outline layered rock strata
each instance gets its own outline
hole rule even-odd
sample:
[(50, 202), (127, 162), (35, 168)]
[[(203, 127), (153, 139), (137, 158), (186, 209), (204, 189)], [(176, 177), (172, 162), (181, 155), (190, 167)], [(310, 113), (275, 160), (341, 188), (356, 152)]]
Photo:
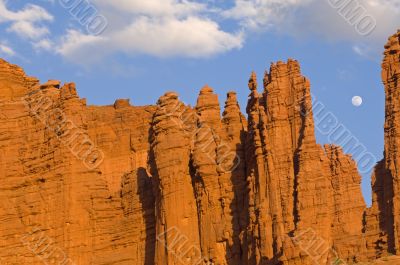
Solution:
[(248, 119), (241, 112), (235, 92), (228, 92), (222, 112), (218, 97), (209, 86), (202, 87), (195, 107), (185, 106), (175, 92), (169, 92), (160, 98), (155, 106), (132, 106), (128, 99), (120, 99), (110, 106), (88, 106), (85, 99), (80, 99), (74, 83), (63, 84), (55, 79), (41, 85), (37, 79), (26, 76), (21, 68), (0, 60), (0, 264), (92, 264), (195, 265), (204, 264), (227, 265), (248, 265), (351, 264), (376, 260), (397, 262), (387, 256), (400, 254), (400, 184), (398, 150), (400, 144), (399, 119), (400, 32), (390, 38), (385, 48), (382, 76), (386, 94), (385, 148), (383, 160), (378, 163), (372, 177), (373, 204), (367, 209), (360, 190), (361, 178), (354, 160), (338, 146), (317, 144), (314, 131), (313, 106), (309, 82), (301, 73), (299, 63), (295, 60), (273, 63), (263, 77), (263, 89), (259, 92), (256, 74), (252, 72), (249, 82), (250, 93), (246, 110)]

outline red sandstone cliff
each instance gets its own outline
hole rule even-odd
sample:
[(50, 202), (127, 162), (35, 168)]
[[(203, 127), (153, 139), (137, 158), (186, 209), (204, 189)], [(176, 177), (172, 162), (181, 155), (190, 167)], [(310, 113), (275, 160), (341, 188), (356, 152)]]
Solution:
[(87, 264), (190, 265), (194, 264), (245, 265), (349, 264), (378, 260), (387, 264), (400, 264), (396, 258), (386, 256), (400, 254), (400, 185), (398, 149), (400, 145), (399, 118), (400, 32), (390, 38), (385, 48), (382, 75), (386, 96), (385, 149), (384, 158), (376, 167), (372, 176), (373, 206), (367, 208), (362, 197), (360, 186), (361, 179), (354, 161), (337, 146), (329, 145), (321, 146), (316, 144), (310, 83), (301, 73), (299, 63), (293, 60), (273, 64), (264, 76), (263, 91), (259, 92), (256, 74), (252, 73), (249, 82), (250, 92), (246, 119), (239, 107), (235, 92), (229, 92), (222, 113), (218, 97), (208, 85), (201, 89), (195, 108), (185, 106), (174, 92), (168, 92), (158, 100), (157, 105), (141, 107), (130, 105), (129, 100), (119, 99), (111, 106), (86, 106), (86, 100), (79, 98), (74, 83), (62, 85), (54, 80), (42, 85), (34, 78), (27, 77), (21, 68), (0, 60), (0, 264)]
[[(328, 264), (338, 258), (356, 260), (360, 242), (355, 237), (361, 235), (363, 213), (365, 206), (360, 189), (361, 179), (351, 158), (343, 154), (340, 148), (333, 146), (322, 147), (316, 144), (309, 81), (301, 75), (299, 65), (296, 61), (290, 60), (286, 63), (279, 62), (272, 65), (270, 71), (264, 78), (264, 92), (259, 96), (255, 86), (255, 74), (251, 77), (249, 85), (251, 92), (248, 108), (249, 120), (249, 146), (247, 158), (248, 174), (252, 184), (250, 216), (251, 242), (252, 250), (249, 254), (250, 264), (273, 264), (279, 261), (285, 264)], [(321, 242), (313, 242), (314, 238)]]

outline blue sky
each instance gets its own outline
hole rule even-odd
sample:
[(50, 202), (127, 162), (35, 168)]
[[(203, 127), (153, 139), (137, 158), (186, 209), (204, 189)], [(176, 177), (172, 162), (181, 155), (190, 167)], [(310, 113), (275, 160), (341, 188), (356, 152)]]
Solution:
[[(400, 25), (400, 0), (229, 0), (187, 1), (175, 0), (42, 0), (30, 1), (14, 0), (10, 1), (0, 0), (0, 57), (23, 67), (28, 74), (39, 77), (43, 82), (49, 79), (57, 79), (63, 82), (74, 81), (77, 85), (80, 96), (87, 98), (89, 104), (103, 105), (113, 103), (116, 98), (130, 98), (133, 105), (154, 104), (165, 91), (176, 90), (184, 102), (194, 105), (199, 89), (207, 83), (220, 95), (221, 105), (225, 100), (225, 93), (230, 90), (236, 90), (244, 112), (248, 94), (247, 81), (252, 70), (257, 72), (260, 80), (271, 62), (293, 58), (300, 61), (303, 73), (311, 80), (312, 92), (328, 111), (332, 112), (337, 118), (379, 161), (382, 157), (383, 147), (384, 93), (380, 78), (380, 64), (384, 45), (388, 36), (394, 33)], [(348, 10), (341, 10), (339, 5), (347, 1), (350, 8), (362, 8), (363, 14), (358, 18), (376, 22), (369, 32), (360, 31), (361, 25), (356, 23), (357, 17), (343, 17)], [(363, 192), (368, 203), (371, 199), (370, 188), (370, 173), (363, 173)], [(351, 103), (351, 98), (357, 94), (365, 101), (361, 107), (354, 107)], [(320, 144), (329, 142), (328, 135), (316, 134)], [(92, 12), (86, 18), (79, 12), (86, 8)], [(74, 4), (84, 9), (74, 9)]]

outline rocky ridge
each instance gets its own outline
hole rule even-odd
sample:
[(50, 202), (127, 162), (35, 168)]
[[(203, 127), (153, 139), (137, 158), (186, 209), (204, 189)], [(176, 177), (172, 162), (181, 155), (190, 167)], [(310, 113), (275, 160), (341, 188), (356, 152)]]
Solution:
[(302, 75), (299, 63), (295, 60), (273, 63), (263, 78), (263, 87), (260, 93), (256, 74), (252, 73), (249, 80), (250, 93), (246, 110), (247, 118), (241, 112), (235, 92), (228, 92), (222, 114), (219, 98), (208, 85), (201, 89), (195, 107), (186, 106), (174, 92), (166, 92), (154, 106), (132, 106), (128, 99), (120, 99), (110, 106), (88, 106), (85, 99), (80, 98), (73, 83), (63, 84), (53, 79), (43, 85), (36, 79), (27, 76), (21, 68), (0, 60), (0, 264), (90, 264), (197, 265), (201, 264), (232, 265), (365, 264), (379, 259), (378, 264), (400, 264), (394, 255), (400, 255), (400, 184), (398, 150), (400, 146), (399, 84), (400, 68), (400, 31), (390, 38), (385, 48), (382, 75), (386, 96), (385, 146), (384, 159), (376, 165), (372, 178), (373, 204), (368, 208), (363, 199), (360, 188), (361, 178), (354, 160), (337, 145), (317, 145), (309, 80)]

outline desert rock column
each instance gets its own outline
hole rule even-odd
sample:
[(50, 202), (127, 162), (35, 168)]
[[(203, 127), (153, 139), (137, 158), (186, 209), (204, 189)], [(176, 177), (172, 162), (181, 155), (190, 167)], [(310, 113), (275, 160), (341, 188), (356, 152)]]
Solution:
[(156, 234), (157, 240), (155, 254), (155, 265), (179, 265), (183, 264), (196, 265), (201, 262), (201, 255), (198, 224), (198, 220), (196, 204), (192, 182), (189, 170), (190, 152), (190, 135), (185, 132), (184, 125), (180, 115), (185, 106), (179, 102), (177, 94), (173, 93), (167, 93), (158, 100), (158, 107), (154, 117), (153, 124), (152, 146), (156, 168), (155, 178), (156, 208)]
[(196, 197), (198, 205), (201, 244), (204, 261), (208, 264), (231, 265), (239, 265), (243, 246), (241, 238), (242, 232), (246, 226), (246, 219), (245, 214), (246, 210), (244, 193), (246, 184), (244, 176), (244, 161), (243, 146), (241, 140), (245, 129), (243, 124), (244, 118), (241, 113), (234, 93), (229, 93), (222, 122), (220, 107), (217, 96), (210, 87), (206, 86), (201, 90), (196, 107), (196, 130), (193, 134), (194, 142), (192, 161), (194, 170)]
[[(265, 163), (265, 159), (271, 158), (265, 155), (267, 151), (265, 142), (265, 117), (264, 108), (260, 101), (261, 97), (257, 91), (257, 75), (253, 72), (250, 77), (248, 86), (251, 92), (247, 106), (248, 122), (248, 132), (246, 142), (249, 143), (246, 147), (246, 167), (249, 190), (249, 220), (247, 237), (248, 249), (248, 256), (249, 264), (253, 265), (260, 264), (262, 259), (272, 260), (274, 256), (274, 251), (273, 246), (274, 242), (272, 226), (272, 217), (275, 212), (275, 220), (282, 218), (281, 217), (280, 207), (276, 207), (278, 199), (276, 193), (271, 194), (269, 189), (276, 190), (275, 182), (271, 182), (269, 178), (267, 181), (268, 172), (274, 171), (274, 167), (268, 167), (267, 163)], [(282, 231), (282, 228), (276, 230)]]
[[(249, 84), (251, 92), (247, 109), (249, 122), (248, 145), (246, 151), (247, 173), (250, 189), (249, 200), (248, 254), (250, 265), (273, 264), (280, 262), (287, 265), (298, 264), (326, 264), (337, 258), (355, 261), (362, 248), (357, 237), (362, 233), (362, 216), (365, 206), (361, 195), (359, 175), (352, 159), (333, 147), (326, 147), (326, 151), (316, 143), (309, 81), (302, 75), (297, 61), (289, 59), (287, 63), (279, 62), (271, 65), (270, 71), (264, 75), (264, 94), (258, 95), (256, 75), (252, 74)], [(321, 251), (311, 251), (305, 256), (306, 249), (313, 238), (322, 241), (325, 248)], [(355, 201), (354, 205), (349, 205), (345, 197), (351, 195)], [(341, 244), (340, 248), (333, 244), (341, 241), (352, 240), (348, 245)], [(353, 225), (346, 225), (342, 219), (356, 220)], [(341, 256), (337, 257), (336, 248)]]
[[(385, 121), (385, 146), (384, 157), (387, 176), (390, 181), (385, 181), (383, 189), (385, 199), (389, 203), (385, 205), (386, 211), (385, 224), (385, 229), (388, 235), (388, 251), (394, 254), (400, 254), (400, 171), (399, 173), (400, 165), (399, 153), (400, 143), (400, 117), (399, 113), (400, 105), (400, 85), (399, 81), (400, 77), (400, 30), (396, 34), (389, 38), (388, 42), (385, 46), (384, 59), (382, 66), (382, 78), (385, 89), (386, 96)], [(376, 178), (383, 178), (386, 174), (381, 175)]]
[(345, 155), (341, 147), (333, 145), (325, 145), (324, 148), (330, 162), (331, 176), (331, 182), (333, 189), (333, 193), (334, 205), (332, 213), (333, 220), (331, 225), (333, 245), (332, 249), (336, 251), (338, 257), (349, 260), (362, 260), (365, 253), (363, 238), (359, 236), (363, 229), (363, 216), (366, 206), (364, 199), (360, 190), (361, 181), (361, 177), (357, 170), (357, 165), (350, 155)]
[[(247, 132), (247, 123), (246, 119), (240, 110), (236, 93), (231, 91), (227, 93), (227, 98), (224, 109), (222, 122), (225, 135), (225, 142), (219, 150), (220, 157), (219, 162), (219, 166), (226, 181), (230, 180), (232, 182), (234, 195), (229, 207), (231, 214), (230, 218), (233, 226), (233, 232), (232, 237), (233, 245), (232, 250), (228, 254), (234, 262), (230, 262), (229, 265), (247, 265), (247, 256), (242, 254), (247, 252), (247, 244), (246, 231), (248, 223), (248, 189), (246, 175), (245, 155), (244, 153), (246, 144), (245, 140)], [(239, 256), (239, 262), (236, 262), (238, 258)]]

